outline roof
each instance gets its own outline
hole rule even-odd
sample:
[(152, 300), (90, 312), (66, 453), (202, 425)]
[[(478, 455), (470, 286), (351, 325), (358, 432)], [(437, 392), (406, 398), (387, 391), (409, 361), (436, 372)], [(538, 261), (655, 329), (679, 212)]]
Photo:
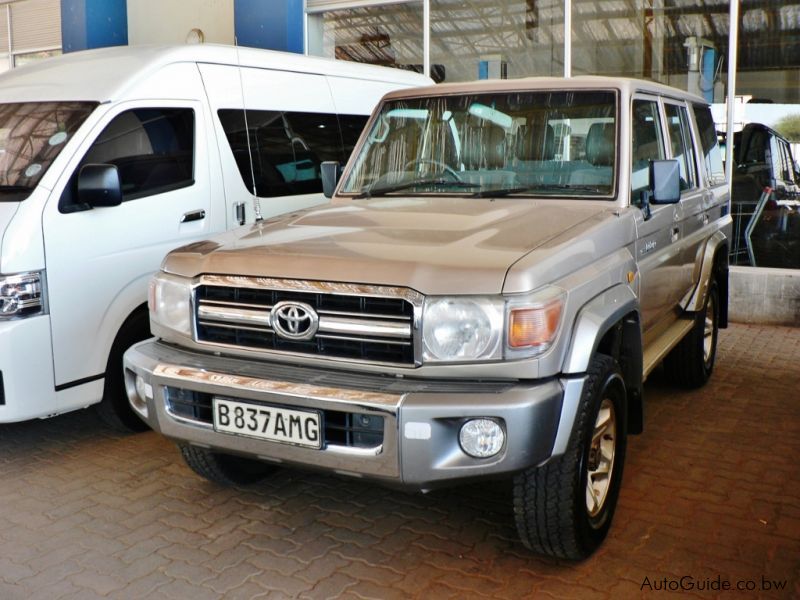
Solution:
[(329, 74), (358, 79), (367, 79), (411, 85), (428, 85), (431, 79), (414, 72), (283, 52), (212, 44), (163, 46), (120, 46), (70, 53), (17, 68), (0, 75), (0, 102), (51, 100), (77, 100), (102, 102), (116, 99), (124, 89), (140, 78), (144, 78), (165, 65), (184, 62), (193, 62), (262, 68), (309, 73)]
[(387, 98), (403, 98), (434, 95), (547, 90), (610, 89), (619, 90), (630, 95), (636, 92), (646, 92), (708, 104), (703, 98), (682, 90), (651, 81), (627, 78), (595, 76), (578, 76), (570, 78), (554, 77), (537, 77), (497, 80), (483, 80), (465, 83), (448, 83), (395, 91), (387, 94)]

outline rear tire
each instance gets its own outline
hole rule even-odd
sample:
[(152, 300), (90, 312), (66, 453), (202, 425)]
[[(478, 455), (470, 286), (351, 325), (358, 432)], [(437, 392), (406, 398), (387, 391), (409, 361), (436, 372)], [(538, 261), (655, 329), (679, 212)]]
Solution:
[(197, 474), (214, 483), (225, 486), (253, 484), (264, 479), (275, 468), (259, 461), (228, 454), (214, 452), (204, 448), (183, 444), (179, 444), (178, 446), (187, 465)]
[(621, 483), (626, 448), (627, 420), (626, 392), (620, 369), (615, 360), (605, 355), (597, 355), (590, 364), (585, 385), (568, 446), (564, 454), (537, 468), (528, 468), (514, 478), (514, 513), (518, 533), (524, 545), (535, 552), (565, 559), (580, 560), (589, 556), (605, 539), (613, 517)]
[(694, 316), (694, 324), (692, 329), (670, 353), (665, 360), (665, 366), (671, 380), (685, 388), (693, 389), (703, 386), (711, 376), (714, 366), (717, 344), (719, 321), (719, 293), (716, 278), (712, 276), (703, 309)]
[(100, 403), (95, 406), (96, 411), (101, 420), (112, 429), (122, 432), (139, 432), (147, 430), (148, 426), (137, 415), (130, 406), (125, 386), (122, 358), (125, 351), (136, 343), (151, 336), (149, 325), (149, 316), (147, 312), (140, 310), (132, 314), (125, 322), (121, 328), (112, 346), (106, 369), (103, 397)]

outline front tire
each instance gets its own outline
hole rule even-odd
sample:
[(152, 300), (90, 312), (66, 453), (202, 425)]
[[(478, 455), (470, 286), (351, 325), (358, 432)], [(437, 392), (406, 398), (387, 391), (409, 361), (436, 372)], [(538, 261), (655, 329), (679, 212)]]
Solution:
[(613, 358), (598, 354), (591, 362), (569, 443), (564, 454), (537, 468), (528, 468), (514, 478), (514, 513), (518, 533), (524, 545), (535, 552), (565, 559), (580, 560), (589, 556), (605, 539), (613, 517), (621, 484), (626, 447), (627, 421), (626, 392), (619, 366)]
[(106, 369), (103, 397), (100, 403), (96, 405), (96, 411), (101, 420), (112, 429), (122, 432), (139, 432), (147, 430), (148, 426), (140, 419), (130, 406), (125, 386), (122, 358), (126, 350), (136, 343), (150, 337), (149, 316), (146, 311), (140, 310), (132, 314), (125, 322), (121, 328), (112, 346)]
[(233, 455), (215, 452), (207, 449), (180, 443), (179, 448), (186, 464), (197, 474), (214, 483), (224, 486), (247, 485), (256, 483), (264, 479), (275, 468), (259, 461)]

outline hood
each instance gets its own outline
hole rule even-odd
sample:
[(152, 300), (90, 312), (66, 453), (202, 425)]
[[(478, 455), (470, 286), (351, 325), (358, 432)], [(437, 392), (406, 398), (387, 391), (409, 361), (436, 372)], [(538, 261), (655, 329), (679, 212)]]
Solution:
[(512, 199), (416, 198), (381, 198), (332, 205), (272, 219), (173, 251), (165, 260), (163, 267), (168, 272), (188, 277), (204, 274), (222, 274), (345, 282), (408, 287), (425, 294), (496, 294), (502, 291), (507, 272), (514, 263), (533, 250), (569, 230), (595, 220), (610, 208), (595, 202)]

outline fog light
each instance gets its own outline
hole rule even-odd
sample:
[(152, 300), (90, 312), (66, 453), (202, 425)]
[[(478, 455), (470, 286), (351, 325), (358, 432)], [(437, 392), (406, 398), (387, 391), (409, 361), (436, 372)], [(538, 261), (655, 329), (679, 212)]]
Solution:
[(134, 384), (137, 398), (132, 398), (131, 403), (134, 409), (144, 417), (148, 416), (147, 402), (146, 401), (148, 396), (147, 392), (149, 387), (142, 376), (137, 374), (135, 378)]
[(467, 421), (461, 428), (459, 436), (459, 441), (462, 448), (470, 456), (477, 458), (484, 458), (493, 456), (500, 452), (504, 444), (505, 436), (504, 432), (499, 423), (493, 420), (482, 418), (484, 419), (475, 419)]

